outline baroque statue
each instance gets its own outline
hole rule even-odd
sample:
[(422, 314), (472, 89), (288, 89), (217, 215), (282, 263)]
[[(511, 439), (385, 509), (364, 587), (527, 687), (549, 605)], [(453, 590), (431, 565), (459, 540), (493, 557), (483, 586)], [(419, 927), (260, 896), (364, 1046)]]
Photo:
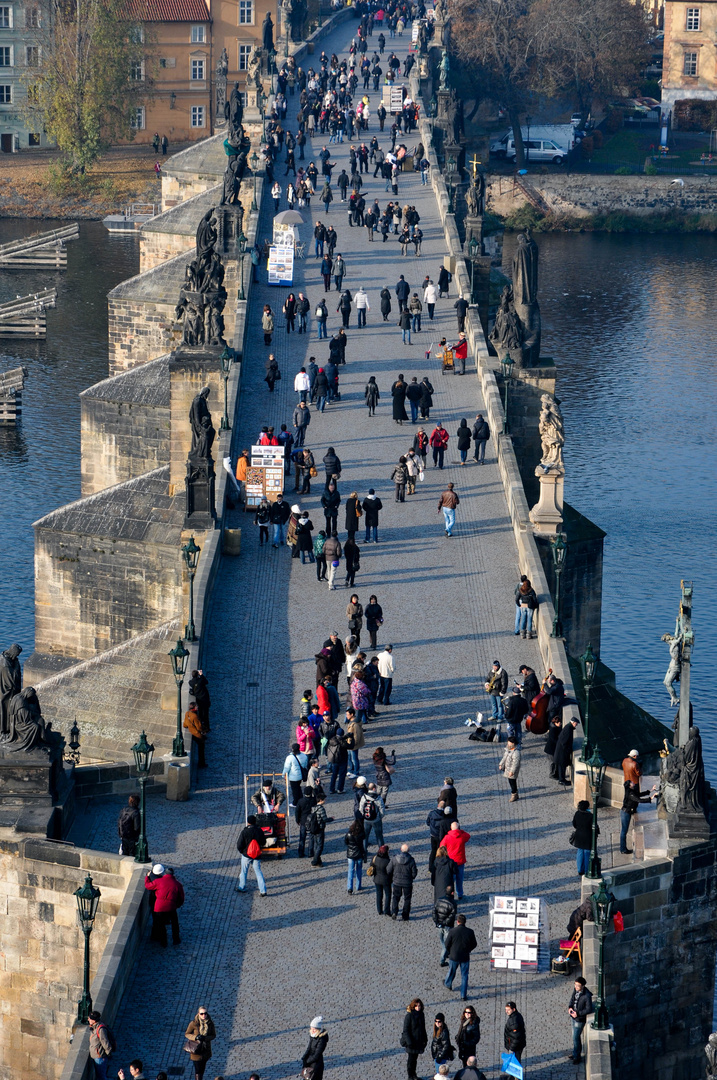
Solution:
[(12, 698), (21, 692), (22, 684), (22, 675), (19, 656), (22, 652), (22, 647), (18, 644), (13, 644), (0, 655), (0, 736), (4, 736), (9, 732), (8, 718), (10, 702)]
[(674, 684), (680, 680), (682, 662), (681, 658), (682, 642), (682, 629), (679, 616), (678, 616), (674, 635), (667, 633), (663, 635), (660, 640), (669, 644), (670, 662), (664, 680), (664, 685), (670, 696), (670, 704), (675, 707), (681, 702), (675, 693)]
[(446, 18), (447, 8), (446, 0), (435, 0), (434, 5), (435, 20), (437, 24), (442, 24)]
[(474, 176), (466, 193), (466, 200), (469, 216), (476, 217), (483, 215), (485, 208), (485, 177), (482, 172), (478, 172)]
[(240, 170), (246, 167), (246, 155), (243, 151), (241, 155), (233, 156), (228, 161), (223, 180), (223, 188), (220, 205), (233, 205), (242, 206), (239, 197), (240, 184), (242, 176)]
[(273, 22), (271, 17), (271, 13), (268, 10), (267, 12), (262, 25), (262, 47), (267, 53), (273, 51)]
[(52, 725), (43, 719), (35, 688), (30, 686), (24, 689), (12, 698), (8, 712), (8, 729), (0, 744), (5, 754), (42, 749), (50, 752), (64, 743), (61, 734), (52, 731)]
[(539, 429), (542, 450), (541, 465), (545, 472), (552, 471), (564, 473), (563, 452), (564, 440), (564, 423), (558, 400), (548, 393), (543, 393), (541, 397), (541, 411), (539, 419)]
[(247, 89), (251, 88), (254, 89), (261, 87), (260, 71), (261, 73), (261, 56), (260, 52), (256, 46), (254, 46), (249, 56), (247, 63), (247, 72), (246, 81)]
[(518, 234), (516, 250), (513, 257), (512, 272), (513, 291), (515, 310), (521, 323), (522, 333), (523, 362), (526, 366), (537, 364), (540, 358), (541, 330), (540, 308), (537, 300), (538, 286), (538, 248), (528, 228), (522, 233)]
[[(182, 324), (182, 342), (183, 346), (226, 345), (223, 335), (224, 323), (221, 314), (226, 303), (227, 294), (223, 284), (225, 272), (221, 259), (215, 249), (218, 235), (214, 217), (215, 210), (210, 208), (201, 219), (196, 234), (196, 256), (186, 268), (185, 279), (175, 311), (175, 319)], [(233, 199), (239, 168), (239, 161), (233, 157), (234, 169), (230, 160), (225, 177), (223, 200), (229, 188)]]
[(225, 47), (221, 53), (217, 64), (215, 76), (216, 104), (215, 114), (218, 118), (226, 116), (226, 96), (228, 65), (228, 55)]
[(521, 346), (520, 325), (513, 306), (513, 297), (511, 285), (506, 285), (503, 289), (493, 328), (489, 335), (489, 339), (493, 344), (500, 359), (507, 355), (520, 350)]
[(211, 449), (216, 433), (212, 423), (211, 416), (207, 402), (210, 392), (210, 387), (204, 387), (194, 398), (190, 407), (189, 418), (192, 431), (192, 443), (189, 455), (190, 460), (196, 460), (206, 461), (211, 460)]
[(243, 104), (238, 82), (235, 82), (227, 106), (227, 117), (229, 124), (230, 133), (243, 137), (243, 130), (242, 126), (243, 114)]
[(448, 90), (448, 79), (450, 68), (450, 61), (446, 50), (444, 47), (439, 67), (440, 76), (439, 81), (439, 90)]

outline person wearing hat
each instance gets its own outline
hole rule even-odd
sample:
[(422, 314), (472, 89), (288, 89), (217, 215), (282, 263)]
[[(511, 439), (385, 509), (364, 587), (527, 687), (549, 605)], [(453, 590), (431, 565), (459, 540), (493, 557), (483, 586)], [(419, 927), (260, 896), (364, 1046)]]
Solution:
[(508, 681), (508, 673), (502, 668), (500, 660), (493, 661), (492, 669), (487, 678), (485, 684), (485, 689), (487, 693), (491, 698), (492, 706), (491, 718), (503, 722), (504, 716), (503, 697), (507, 691)]
[(638, 762), (639, 754), (637, 750), (633, 748), (622, 762), (622, 766), (625, 783), (635, 784), (639, 786), (640, 780), (642, 776), (642, 769)]
[(322, 1080), (324, 1071), (324, 1056), (329, 1036), (323, 1026), (323, 1019), (322, 1015), (317, 1015), (310, 1021), (309, 1038), (309, 1044), (301, 1060), (302, 1065), (304, 1070), (311, 1069), (311, 1080)]
[(383, 505), (381, 500), (375, 495), (375, 489), (371, 488), (368, 492), (367, 498), (363, 501), (362, 506), (365, 516), (365, 543), (371, 543), (371, 533), (373, 533), (373, 542), (378, 543), (378, 536), (379, 514)]
[(277, 812), (285, 799), (284, 793), (274, 785), (271, 778), (265, 778), (261, 787), (252, 795), (251, 801), (260, 812), (266, 814)]
[(455, 1050), (451, 1043), (449, 1030), (445, 1022), (445, 1016), (442, 1012), (438, 1012), (435, 1017), (431, 1045), (431, 1055), (434, 1060), (434, 1064), (437, 1072), (442, 1065), (446, 1065), (455, 1057)]
[(158, 942), (165, 949), (167, 945), (167, 924), (171, 922), (173, 944), (177, 945), (181, 942), (177, 910), (184, 902), (185, 897), (182, 885), (175, 877), (173, 872), (166, 870), (163, 864), (157, 862), (145, 878), (145, 888), (154, 894), (153, 921), (151, 939)]

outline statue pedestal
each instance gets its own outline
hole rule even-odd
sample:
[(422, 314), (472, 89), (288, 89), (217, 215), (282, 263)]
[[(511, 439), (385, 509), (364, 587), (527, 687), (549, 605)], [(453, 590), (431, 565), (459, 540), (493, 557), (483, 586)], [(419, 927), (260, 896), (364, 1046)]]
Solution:
[(261, 113), (257, 103), (258, 92), (261, 87), (246, 85), (246, 105), (244, 109), (244, 123), (261, 123)]
[(710, 827), (703, 813), (689, 811), (678, 811), (668, 817), (668, 829), (670, 837), (685, 838), (697, 840), (707, 840), (710, 836)]
[(540, 497), (538, 502), (531, 510), (529, 516), (536, 532), (544, 534), (553, 534), (560, 530), (563, 520), (564, 488), (564, 469), (549, 468), (546, 472), (546, 468), (540, 465), (534, 470), (540, 484)]
[[(482, 215), (476, 216), (467, 215), (464, 220), (465, 234), (465, 244), (464, 249), (467, 253), (467, 245), (473, 237), (482, 245), (483, 219)], [(484, 254), (481, 246), (481, 255)]]
[(242, 232), (244, 209), (241, 203), (226, 203), (216, 208), (215, 215), (217, 222), (217, 232), (218, 236), (216, 248), (220, 254), (227, 256), (232, 259), (237, 260), (238, 254), (237, 241)]
[(216, 519), (215, 498), (215, 476), (214, 463), (212, 459), (194, 459), (190, 457), (187, 461), (187, 472), (185, 480), (186, 490), (186, 515), (184, 525), (185, 529), (209, 530), (214, 528), (214, 523)]

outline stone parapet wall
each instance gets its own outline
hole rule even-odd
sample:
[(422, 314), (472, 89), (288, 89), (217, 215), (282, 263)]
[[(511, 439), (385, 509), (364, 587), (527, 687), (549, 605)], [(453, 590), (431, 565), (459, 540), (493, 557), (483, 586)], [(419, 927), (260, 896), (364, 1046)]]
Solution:
[(140, 271), (144, 272), (175, 256), (184, 252), (193, 251), (195, 246), (194, 236), (153, 232), (140, 234)]
[(171, 351), (180, 341), (181, 333), (173, 318), (177, 299), (150, 303), (135, 299), (114, 300), (111, 296), (108, 303), (109, 325), (108, 333), (109, 347), (109, 370), (111, 375), (116, 375), (138, 364), (146, 363)]

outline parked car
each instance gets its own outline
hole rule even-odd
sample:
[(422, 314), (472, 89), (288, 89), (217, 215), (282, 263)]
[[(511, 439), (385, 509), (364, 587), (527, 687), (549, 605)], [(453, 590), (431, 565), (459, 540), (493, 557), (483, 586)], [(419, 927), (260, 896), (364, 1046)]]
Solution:
[[(568, 154), (552, 140), (531, 139), (524, 142), (526, 157), (529, 162), (551, 162), (557, 165), (562, 165)], [(517, 160), (514, 141), (511, 137), (507, 145), (506, 155), (508, 160), (513, 163)]]

